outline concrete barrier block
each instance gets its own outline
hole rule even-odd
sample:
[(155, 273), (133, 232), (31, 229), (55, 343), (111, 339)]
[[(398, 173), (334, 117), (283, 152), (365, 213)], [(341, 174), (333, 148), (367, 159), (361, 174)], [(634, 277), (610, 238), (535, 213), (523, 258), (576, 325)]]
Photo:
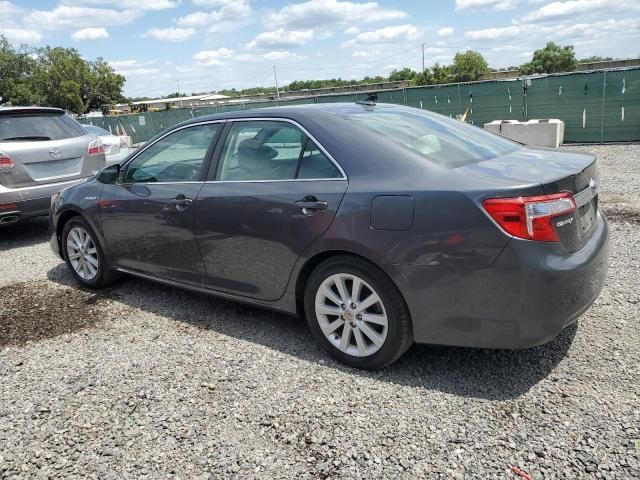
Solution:
[(563, 142), (565, 125), (563, 121), (558, 119), (536, 119), (525, 122), (521, 122), (513, 120), (498, 120), (485, 124), (484, 128), (488, 131), (522, 143), (526, 145), (547, 147), (552, 148), (558, 148)]

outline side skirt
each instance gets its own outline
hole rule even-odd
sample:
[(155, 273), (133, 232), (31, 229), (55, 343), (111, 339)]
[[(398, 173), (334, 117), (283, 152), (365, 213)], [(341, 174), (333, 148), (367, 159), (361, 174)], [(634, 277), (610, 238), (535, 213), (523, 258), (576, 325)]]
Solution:
[(190, 291), (233, 301), (286, 314), (292, 316), (298, 316), (294, 306), (293, 311), (288, 309), (286, 304), (282, 299), (275, 302), (267, 302), (229, 293), (211, 289), (204, 287), (163, 278), (140, 272), (133, 270), (118, 267), (116, 270), (122, 273), (184, 290)]

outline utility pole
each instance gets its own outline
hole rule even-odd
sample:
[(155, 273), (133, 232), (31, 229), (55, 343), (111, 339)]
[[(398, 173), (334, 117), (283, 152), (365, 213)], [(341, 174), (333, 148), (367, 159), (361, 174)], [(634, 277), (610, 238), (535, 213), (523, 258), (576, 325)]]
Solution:
[(274, 75), (276, 91), (276, 97), (278, 101), (280, 98), (278, 84), (276, 67), (275, 64), (273, 68), (274, 72)]
[(425, 68), (425, 42), (423, 42), (422, 45), (422, 72), (424, 72)]
[(180, 99), (180, 106), (182, 109), (183, 105), (182, 102), (182, 98), (180, 90), (179, 81), (180, 80), (176, 79), (177, 85), (177, 90), (178, 96)]

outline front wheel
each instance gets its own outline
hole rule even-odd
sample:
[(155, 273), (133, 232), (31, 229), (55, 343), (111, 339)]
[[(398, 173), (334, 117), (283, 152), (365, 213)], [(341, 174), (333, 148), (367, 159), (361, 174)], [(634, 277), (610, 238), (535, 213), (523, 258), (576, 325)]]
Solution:
[(312, 333), (326, 351), (342, 362), (351, 366), (368, 369), (377, 369), (390, 364), (399, 358), (412, 344), (412, 333), (410, 316), (403, 298), (396, 286), (381, 270), (365, 261), (355, 257), (342, 256), (327, 260), (317, 267), (311, 275), (307, 283), (304, 300), (306, 316)]
[(74, 277), (81, 285), (91, 288), (102, 288), (115, 282), (119, 277), (118, 273), (110, 269), (107, 264), (101, 247), (93, 230), (81, 217), (74, 217), (64, 225), (62, 236), (62, 244), (65, 262)]

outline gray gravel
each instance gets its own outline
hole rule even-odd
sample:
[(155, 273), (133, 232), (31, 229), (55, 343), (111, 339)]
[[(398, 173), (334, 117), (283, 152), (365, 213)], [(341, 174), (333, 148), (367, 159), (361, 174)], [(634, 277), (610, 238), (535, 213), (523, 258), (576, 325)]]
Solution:
[[(549, 345), (516, 352), (418, 346), (385, 371), (369, 373), (347, 368), (329, 359), (316, 345), (303, 321), (208, 297), (173, 290), (143, 281), (128, 279), (96, 298), (75, 288), (63, 264), (52, 255), (46, 242), (46, 222), (38, 221), (0, 232), (0, 284), (5, 292), (32, 290), (23, 307), (37, 318), (56, 314), (40, 310), (57, 290), (61, 299), (74, 298), (53, 302), (65, 318), (65, 329), (17, 337), (0, 349), (0, 478), (299, 478), (520, 478), (509, 469), (516, 466), (535, 478), (584, 478), (627, 479), (640, 477), (640, 453), (633, 440), (640, 438), (640, 339), (638, 334), (640, 291), (640, 223), (617, 215), (611, 225), (611, 264), (606, 287), (593, 308)], [(640, 210), (640, 146), (578, 147), (597, 152), (601, 161), (602, 204), (606, 209), (625, 204), (632, 213)]]

